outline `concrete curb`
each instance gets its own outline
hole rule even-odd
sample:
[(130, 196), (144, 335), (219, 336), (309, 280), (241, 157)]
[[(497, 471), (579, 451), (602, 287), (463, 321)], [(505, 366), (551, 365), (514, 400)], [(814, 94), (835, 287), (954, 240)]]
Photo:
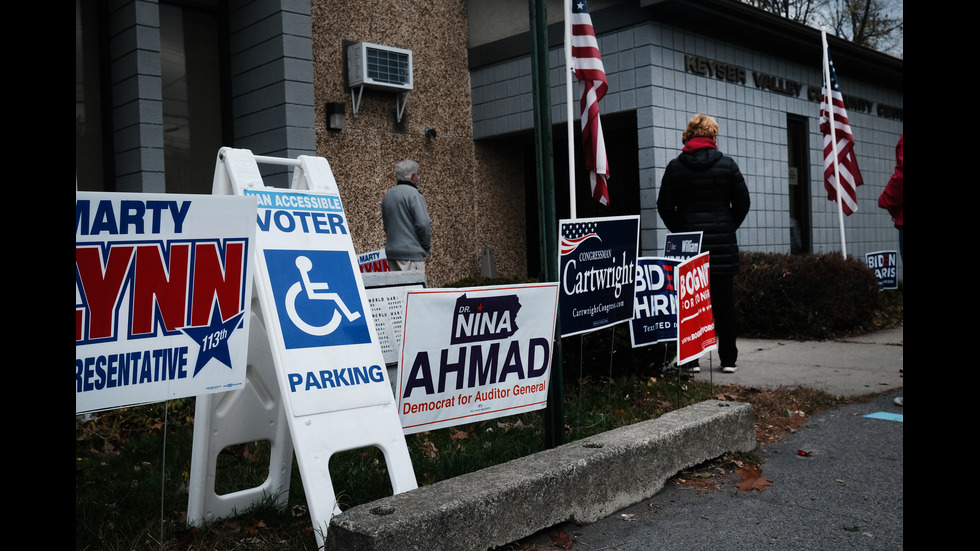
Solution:
[(667, 479), (682, 470), (733, 451), (747, 452), (756, 448), (753, 411), (750, 404), (710, 400), (665, 414), (661, 417), (614, 430), (492, 467), (355, 507), (332, 518), (325, 538), (326, 550), (364, 551), (463, 550), (483, 551), (518, 540), (543, 529), (568, 521), (587, 524), (658, 493)]

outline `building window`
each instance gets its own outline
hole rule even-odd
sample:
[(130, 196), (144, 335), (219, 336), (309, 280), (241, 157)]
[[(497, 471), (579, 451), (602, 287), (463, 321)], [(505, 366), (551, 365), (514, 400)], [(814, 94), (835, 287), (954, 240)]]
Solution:
[(76, 0), (76, 189), (84, 191), (101, 191), (112, 190), (105, 154), (112, 148), (105, 144), (106, 136), (103, 125), (104, 109), (103, 105), (102, 51), (100, 23), (103, 19), (99, 12), (101, 3), (97, 0)]
[(161, 63), (166, 189), (168, 193), (211, 193), (216, 154), (224, 144), (224, 125), (223, 121), (221, 44), (223, 40), (218, 12), (207, 11), (169, 4), (160, 4)]
[(811, 252), (811, 222), (810, 218), (808, 145), (807, 136), (807, 123), (806, 118), (791, 115), (787, 116), (788, 177), (788, 196), (790, 227), (790, 249), (792, 254), (806, 254)]
[[(211, 193), (216, 154), (222, 145), (230, 145), (226, 125), (229, 102), (225, 84), (224, 17), (219, 0), (196, 3), (194, 8), (172, 4), (159, 3), (161, 92), (162, 102), (164, 165), (166, 191), (172, 193)], [(115, 191), (114, 147), (110, 76), (108, 15), (103, 0), (76, 0), (76, 188), (85, 191)], [(129, 147), (158, 148), (160, 143), (151, 135), (140, 134), (140, 139), (147, 143), (125, 144)], [(112, 75), (116, 81), (134, 75)], [(158, 120), (138, 122), (154, 125)]]

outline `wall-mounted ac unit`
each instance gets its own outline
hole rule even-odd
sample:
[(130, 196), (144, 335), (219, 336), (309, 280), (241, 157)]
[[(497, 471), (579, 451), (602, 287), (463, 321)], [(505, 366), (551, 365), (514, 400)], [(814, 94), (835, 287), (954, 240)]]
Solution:
[(359, 42), (348, 47), (348, 73), (349, 87), (354, 88), (364, 86), (377, 89), (401, 91), (411, 90), (413, 86), (412, 51), (364, 42)]

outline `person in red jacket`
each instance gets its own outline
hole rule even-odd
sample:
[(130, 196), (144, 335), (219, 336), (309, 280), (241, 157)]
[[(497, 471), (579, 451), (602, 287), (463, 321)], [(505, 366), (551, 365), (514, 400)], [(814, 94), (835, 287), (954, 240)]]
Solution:
[[(903, 216), (903, 132), (896, 146), (896, 165), (893, 173), (884, 190), (878, 200), (878, 206), (888, 211), (892, 218), (893, 222), (899, 233), (899, 247), (901, 256), (904, 260), (903, 243), (904, 245), (903, 227), (904, 223)], [(904, 406), (904, 396), (895, 398), (894, 403), (899, 406)]]
[(893, 222), (899, 233), (899, 243), (900, 253), (904, 259), (903, 246), (903, 141), (904, 134), (901, 134), (896, 147), (896, 165), (893, 173), (884, 190), (878, 199), (878, 206), (888, 211), (892, 218)]

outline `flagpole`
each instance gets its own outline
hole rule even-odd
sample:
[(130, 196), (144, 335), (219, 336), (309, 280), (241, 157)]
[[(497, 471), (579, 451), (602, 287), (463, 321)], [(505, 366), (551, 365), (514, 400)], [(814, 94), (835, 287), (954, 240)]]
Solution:
[(564, 0), (564, 32), (566, 79), (566, 93), (568, 158), (569, 202), (571, 219), (577, 219), (576, 206), (575, 179), (575, 161), (574, 146), (572, 76), (574, 69), (572, 60), (571, 43), (571, 0)]
[(847, 255), (844, 225), (844, 218), (842, 204), (842, 192), (838, 164), (838, 157), (834, 110), (833, 92), (831, 85), (829, 62), (829, 49), (825, 31), (821, 29), (821, 36), (822, 40), (825, 89), (825, 96), (827, 99), (828, 113), (833, 155), (832, 159), (834, 171), (839, 222), (842, 247), (842, 254), (846, 260)]

